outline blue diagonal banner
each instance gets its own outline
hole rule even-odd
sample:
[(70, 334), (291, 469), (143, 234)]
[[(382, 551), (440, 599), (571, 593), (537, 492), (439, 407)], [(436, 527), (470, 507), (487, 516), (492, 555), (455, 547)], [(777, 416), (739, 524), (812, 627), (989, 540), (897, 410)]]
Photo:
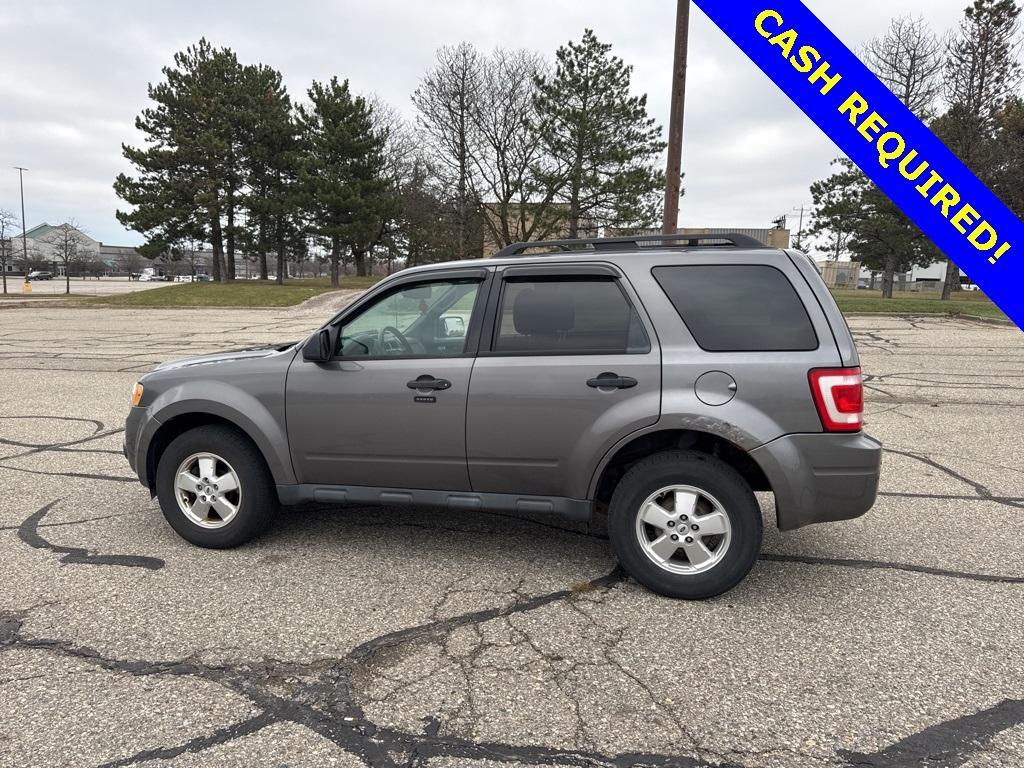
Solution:
[(1019, 326), (1024, 328), (1024, 224), (799, 0), (693, 0), (697, 5), (766, 73), (893, 202)]

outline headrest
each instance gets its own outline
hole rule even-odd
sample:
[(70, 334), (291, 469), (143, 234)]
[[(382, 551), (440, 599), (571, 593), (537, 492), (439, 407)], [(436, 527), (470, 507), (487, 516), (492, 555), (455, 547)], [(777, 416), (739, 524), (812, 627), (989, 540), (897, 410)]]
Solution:
[(571, 295), (561, 291), (558, 286), (540, 284), (535, 287), (525, 289), (516, 297), (513, 308), (514, 329), (521, 335), (550, 335), (571, 330), (574, 326), (575, 317), (574, 306)]

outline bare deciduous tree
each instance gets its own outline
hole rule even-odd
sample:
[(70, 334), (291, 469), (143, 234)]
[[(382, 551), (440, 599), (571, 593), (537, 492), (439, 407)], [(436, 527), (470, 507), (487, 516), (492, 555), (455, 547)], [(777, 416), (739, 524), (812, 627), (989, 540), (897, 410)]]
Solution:
[(869, 41), (865, 47), (863, 54), (864, 61), (895, 95), (923, 121), (933, 117), (936, 103), (943, 91), (942, 71), (945, 65), (946, 40), (934, 33), (924, 18), (907, 15), (893, 19), (886, 33)]
[(86, 255), (84, 250), (81, 230), (72, 221), (55, 227), (53, 231), (43, 238), (43, 242), (48, 246), (54, 260), (59, 262), (63, 265), (65, 273), (65, 293), (70, 295), (70, 275), (72, 266), (78, 264)]
[(202, 257), (201, 243), (196, 238), (190, 238), (182, 241), (175, 247), (175, 251), (178, 253), (181, 260), (188, 265), (190, 275), (195, 278), (197, 272), (197, 268), (201, 261)]
[(144, 257), (135, 249), (131, 249), (122, 253), (118, 260), (120, 268), (124, 270), (128, 273), (129, 281), (131, 281), (133, 276), (141, 272)]
[(472, 187), (472, 163), (471, 150), (474, 114), (481, 94), (482, 58), (471, 44), (464, 42), (457, 46), (440, 48), (436, 63), (424, 76), (411, 99), (419, 112), (419, 123), (435, 144), (437, 165), (446, 170), (454, 190), (457, 239), (455, 257), (465, 259), (469, 252), (470, 221), (474, 199)]
[(544, 146), (536, 126), (538, 120), (536, 107), (537, 83), (547, 68), (541, 55), (528, 51), (498, 49), (481, 63), (481, 93), (473, 111), (471, 155), (478, 184), (479, 203), (484, 211), (484, 224), (494, 242), (501, 247), (520, 240), (543, 240), (564, 225), (564, 214), (556, 211), (553, 202), (560, 186), (549, 181), (565, 176), (549, 166), (556, 160), (545, 153)]
[(12, 234), (18, 220), (13, 213), (4, 209), (0, 209), (0, 273), (2, 271), (3, 293), (8, 294), (7, 281), (7, 272), (14, 259), (14, 246)]

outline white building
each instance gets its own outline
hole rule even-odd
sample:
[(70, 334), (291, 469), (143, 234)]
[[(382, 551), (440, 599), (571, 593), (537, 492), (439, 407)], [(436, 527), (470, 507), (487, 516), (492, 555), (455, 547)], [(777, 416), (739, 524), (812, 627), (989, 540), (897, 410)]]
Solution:
[[(33, 261), (41, 261), (49, 263), (55, 275), (64, 275), (64, 266), (61, 259), (56, 253), (55, 240), (60, 237), (59, 231), (63, 225), (53, 226), (45, 222), (27, 231), (25, 235), (29, 259)], [(100, 257), (100, 243), (74, 227), (70, 227), (78, 245), (78, 261), (98, 261)], [(16, 259), (20, 259), (21, 254), (20, 249), (15, 254)]]
[[(7, 271), (22, 273), (25, 268), (23, 255), (27, 245), (28, 259), (30, 263), (46, 262), (48, 269), (56, 275), (63, 276), (65, 268), (61, 258), (55, 251), (55, 241), (60, 237), (59, 231), (64, 225), (51, 225), (45, 222), (28, 230), (25, 234), (25, 243), (23, 247), (21, 235), (14, 235), (11, 239), (12, 258)], [(91, 237), (77, 228), (71, 227), (78, 244), (77, 262), (82, 263), (102, 264), (108, 272), (125, 272), (127, 264), (137, 259), (130, 259), (131, 255), (138, 255), (137, 250), (133, 247), (107, 245)], [(73, 274), (77, 271), (72, 267)], [(135, 271), (140, 267), (134, 266)]]

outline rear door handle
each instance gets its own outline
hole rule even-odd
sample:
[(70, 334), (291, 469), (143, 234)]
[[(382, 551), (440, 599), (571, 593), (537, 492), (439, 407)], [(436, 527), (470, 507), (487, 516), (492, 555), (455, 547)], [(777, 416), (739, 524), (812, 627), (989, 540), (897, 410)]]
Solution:
[(615, 373), (608, 372), (600, 374), (598, 377), (587, 380), (587, 386), (592, 388), (601, 389), (607, 388), (622, 389), (632, 388), (638, 386), (638, 382), (635, 378), (619, 376)]
[(430, 375), (421, 375), (416, 379), (407, 383), (407, 388), (415, 390), (432, 390), (441, 391), (450, 389), (452, 384), (449, 380), (436, 378)]

